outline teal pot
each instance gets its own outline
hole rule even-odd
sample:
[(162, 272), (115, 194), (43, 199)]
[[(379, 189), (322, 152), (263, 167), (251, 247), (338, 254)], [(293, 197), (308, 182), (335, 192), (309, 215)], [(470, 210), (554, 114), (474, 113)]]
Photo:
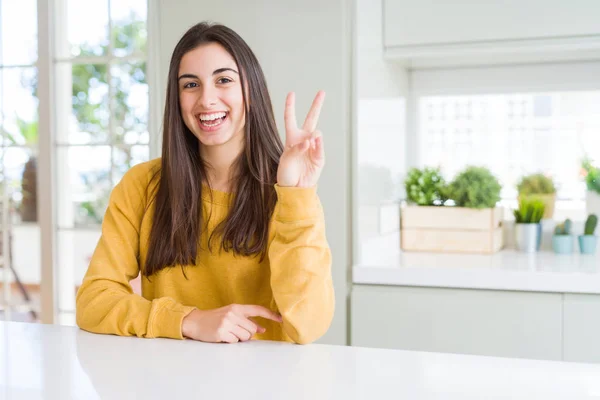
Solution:
[(516, 248), (520, 251), (531, 253), (538, 251), (540, 249), (542, 228), (541, 224), (531, 223), (516, 223), (515, 226), (515, 242)]
[(580, 252), (583, 254), (595, 254), (597, 243), (598, 237), (594, 235), (581, 235), (578, 237)]
[(560, 254), (569, 254), (573, 253), (574, 247), (574, 239), (572, 235), (553, 235), (552, 242), (553, 249), (555, 253)]

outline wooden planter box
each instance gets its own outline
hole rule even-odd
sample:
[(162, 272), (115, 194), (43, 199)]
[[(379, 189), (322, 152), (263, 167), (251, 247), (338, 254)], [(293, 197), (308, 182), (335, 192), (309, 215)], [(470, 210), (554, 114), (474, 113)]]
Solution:
[(477, 209), (442, 206), (438, 207), (430, 206), (407, 206), (401, 209), (401, 248), (405, 251), (453, 252), (468, 253), (484, 253), (489, 254), (499, 251), (503, 245), (503, 234), (502, 227), (503, 211), (501, 207), (491, 209)]

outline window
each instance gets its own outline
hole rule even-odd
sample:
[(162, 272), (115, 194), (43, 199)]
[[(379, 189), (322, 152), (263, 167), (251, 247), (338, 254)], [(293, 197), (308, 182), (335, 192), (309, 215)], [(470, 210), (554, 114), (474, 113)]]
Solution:
[[(598, 64), (590, 63), (571, 67), (564, 65), (557, 67), (551, 65), (504, 68), (480, 68), (472, 80), (470, 70), (425, 71), (416, 73), (415, 95), (418, 156), (418, 165), (440, 166), (446, 176), (450, 179), (467, 165), (486, 165), (499, 179), (503, 187), (501, 194), (504, 206), (516, 207), (516, 183), (525, 174), (541, 172), (552, 177), (557, 187), (557, 211), (555, 218), (584, 218), (586, 187), (581, 175), (581, 164), (584, 156), (600, 162), (600, 91), (595, 80), (585, 81), (600, 72)], [(578, 77), (579, 68), (589, 71)], [(540, 73), (538, 77), (533, 76), (536, 67)], [(434, 82), (423, 83), (426, 77)], [(553, 76), (552, 70), (558, 73)]]
[(419, 105), (421, 149), (428, 149), (421, 152), (422, 163), (429, 165), (441, 165), (447, 174), (453, 176), (468, 163), (488, 166), (503, 183), (502, 198), (507, 199), (516, 198), (516, 185), (521, 175), (540, 171), (553, 177), (557, 186), (557, 198), (563, 200), (583, 200), (585, 196), (585, 185), (580, 176), (581, 161), (584, 154), (600, 161), (600, 91), (582, 91), (461, 96), (429, 96), (421, 98)]
[[(88, 2), (77, 0), (63, 0), (64, 14), (57, 16), (57, 27), (65, 26), (56, 36), (56, 141), (55, 145), (57, 184), (57, 203), (58, 307), (62, 314), (75, 312), (74, 288), (80, 284), (100, 235), (99, 225), (105, 212), (111, 190), (130, 167), (149, 158), (148, 110), (148, 87), (146, 78), (147, 0), (111, 0)], [(96, 16), (91, 19), (85, 16), (90, 15)]]
[[(148, 109), (149, 105), (146, 72), (147, 50), (147, 0), (51, 0), (54, 20), (48, 22), (54, 33), (54, 49), (39, 49), (50, 53), (53, 69), (37, 71), (37, 29), (36, 0), (0, 0), (2, 28), (0, 34), (0, 126), (2, 130), (0, 153), (3, 194), (13, 209), (11, 231), (24, 246), (13, 246), (14, 266), (22, 273), (24, 282), (35, 286), (41, 283), (40, 264), (40, 228), (37, 222), (37, 169), (45, 167), (35, 162), (40, 151), (51, 153), (55, 161), (53, 186), (56, 226), (51, 228), (56, 256), (57, 299), (60, 312), (73, 315), (75, 308), (75, 287), (80, 284), (100, 234), (100, 227), (111, 190), (129, 168), (149, 159)], [(50, 148), (37, 146), (37, 117), (41, 108), (49, 110), (53, 116), (55, 139)], [(53, 75), (53, 102), (37, 102), (38, 74)], [(40, 11), (39, 18), (49, 18), (48, 13)]]
[[(32, 255), (29, 246), (39, 246), (40, 235), (37, 223), (36, 190), (35, 182), (36, 158), (38, 151), (37, 129), (38, 111), (38, 101), (35, 88), (35, 83), (38, 73), (36, 65), (38, 52), (37, 45), (37, 9), (35, 0), (12, 1), (0, 0), (0, 200), (1, 209), (0, 234), (0, 265), (2, 269), (2, 303), (7, 317), (11, 318), (11, 311), (16, 310), (27, 312), (32, 305), (24, 301), (23, 292), (7, 290), (8, 284), (18, 280), (26, 283), (39, 274), (40, 266), (39, 251)], [(13, 38), (20, 38), (17, 42)]]
[[(66, 0), (66, 35), (56, 37), (58, 43), (56, 64), (57, 84), (57, 159), (66, 165), (58, 167), (59, 179), (59, 228), (87, 227), (99, 224), (105, 211), (111, 189), (127, 169), (149, 157), (149, 136), (147, 127), (148, 111), (148, 86), (146, 82), (146, 0), (80, 2), (76, 0)], [(89, 14), (95, 15), (94, 19), (85, 18)]]

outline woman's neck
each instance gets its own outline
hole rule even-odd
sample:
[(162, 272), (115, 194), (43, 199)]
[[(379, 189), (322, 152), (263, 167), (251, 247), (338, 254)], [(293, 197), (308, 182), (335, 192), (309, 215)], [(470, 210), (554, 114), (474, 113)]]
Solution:
[(200, 146), (201, 157), (207, 164), (208, 184), (213, 189), (225, 192), (229, 192), (233, 191), (232, 182), (233, 173), (232, 169), (235, 162), (241, 151), (240, 146), (233, 146), (232, 143), (226, 143), (222, 145), (210, 146)]

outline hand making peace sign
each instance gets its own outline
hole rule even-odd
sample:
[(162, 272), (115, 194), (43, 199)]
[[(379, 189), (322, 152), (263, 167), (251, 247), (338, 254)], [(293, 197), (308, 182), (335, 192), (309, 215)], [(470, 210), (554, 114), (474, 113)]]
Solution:
[(284, 117), (286, 134), (284, 150), (280, 159), (277, 175), (278, 186), (311, 187), (316, 185), (325, 162), (323, 144), (321, 132), (316, 129), (319, 116), (325, 97), (325, 91), (319, 91), (313, 102), (302, 128), (298, 128), (295, 113), (295, 95), (292, 91), (287, 97)]

